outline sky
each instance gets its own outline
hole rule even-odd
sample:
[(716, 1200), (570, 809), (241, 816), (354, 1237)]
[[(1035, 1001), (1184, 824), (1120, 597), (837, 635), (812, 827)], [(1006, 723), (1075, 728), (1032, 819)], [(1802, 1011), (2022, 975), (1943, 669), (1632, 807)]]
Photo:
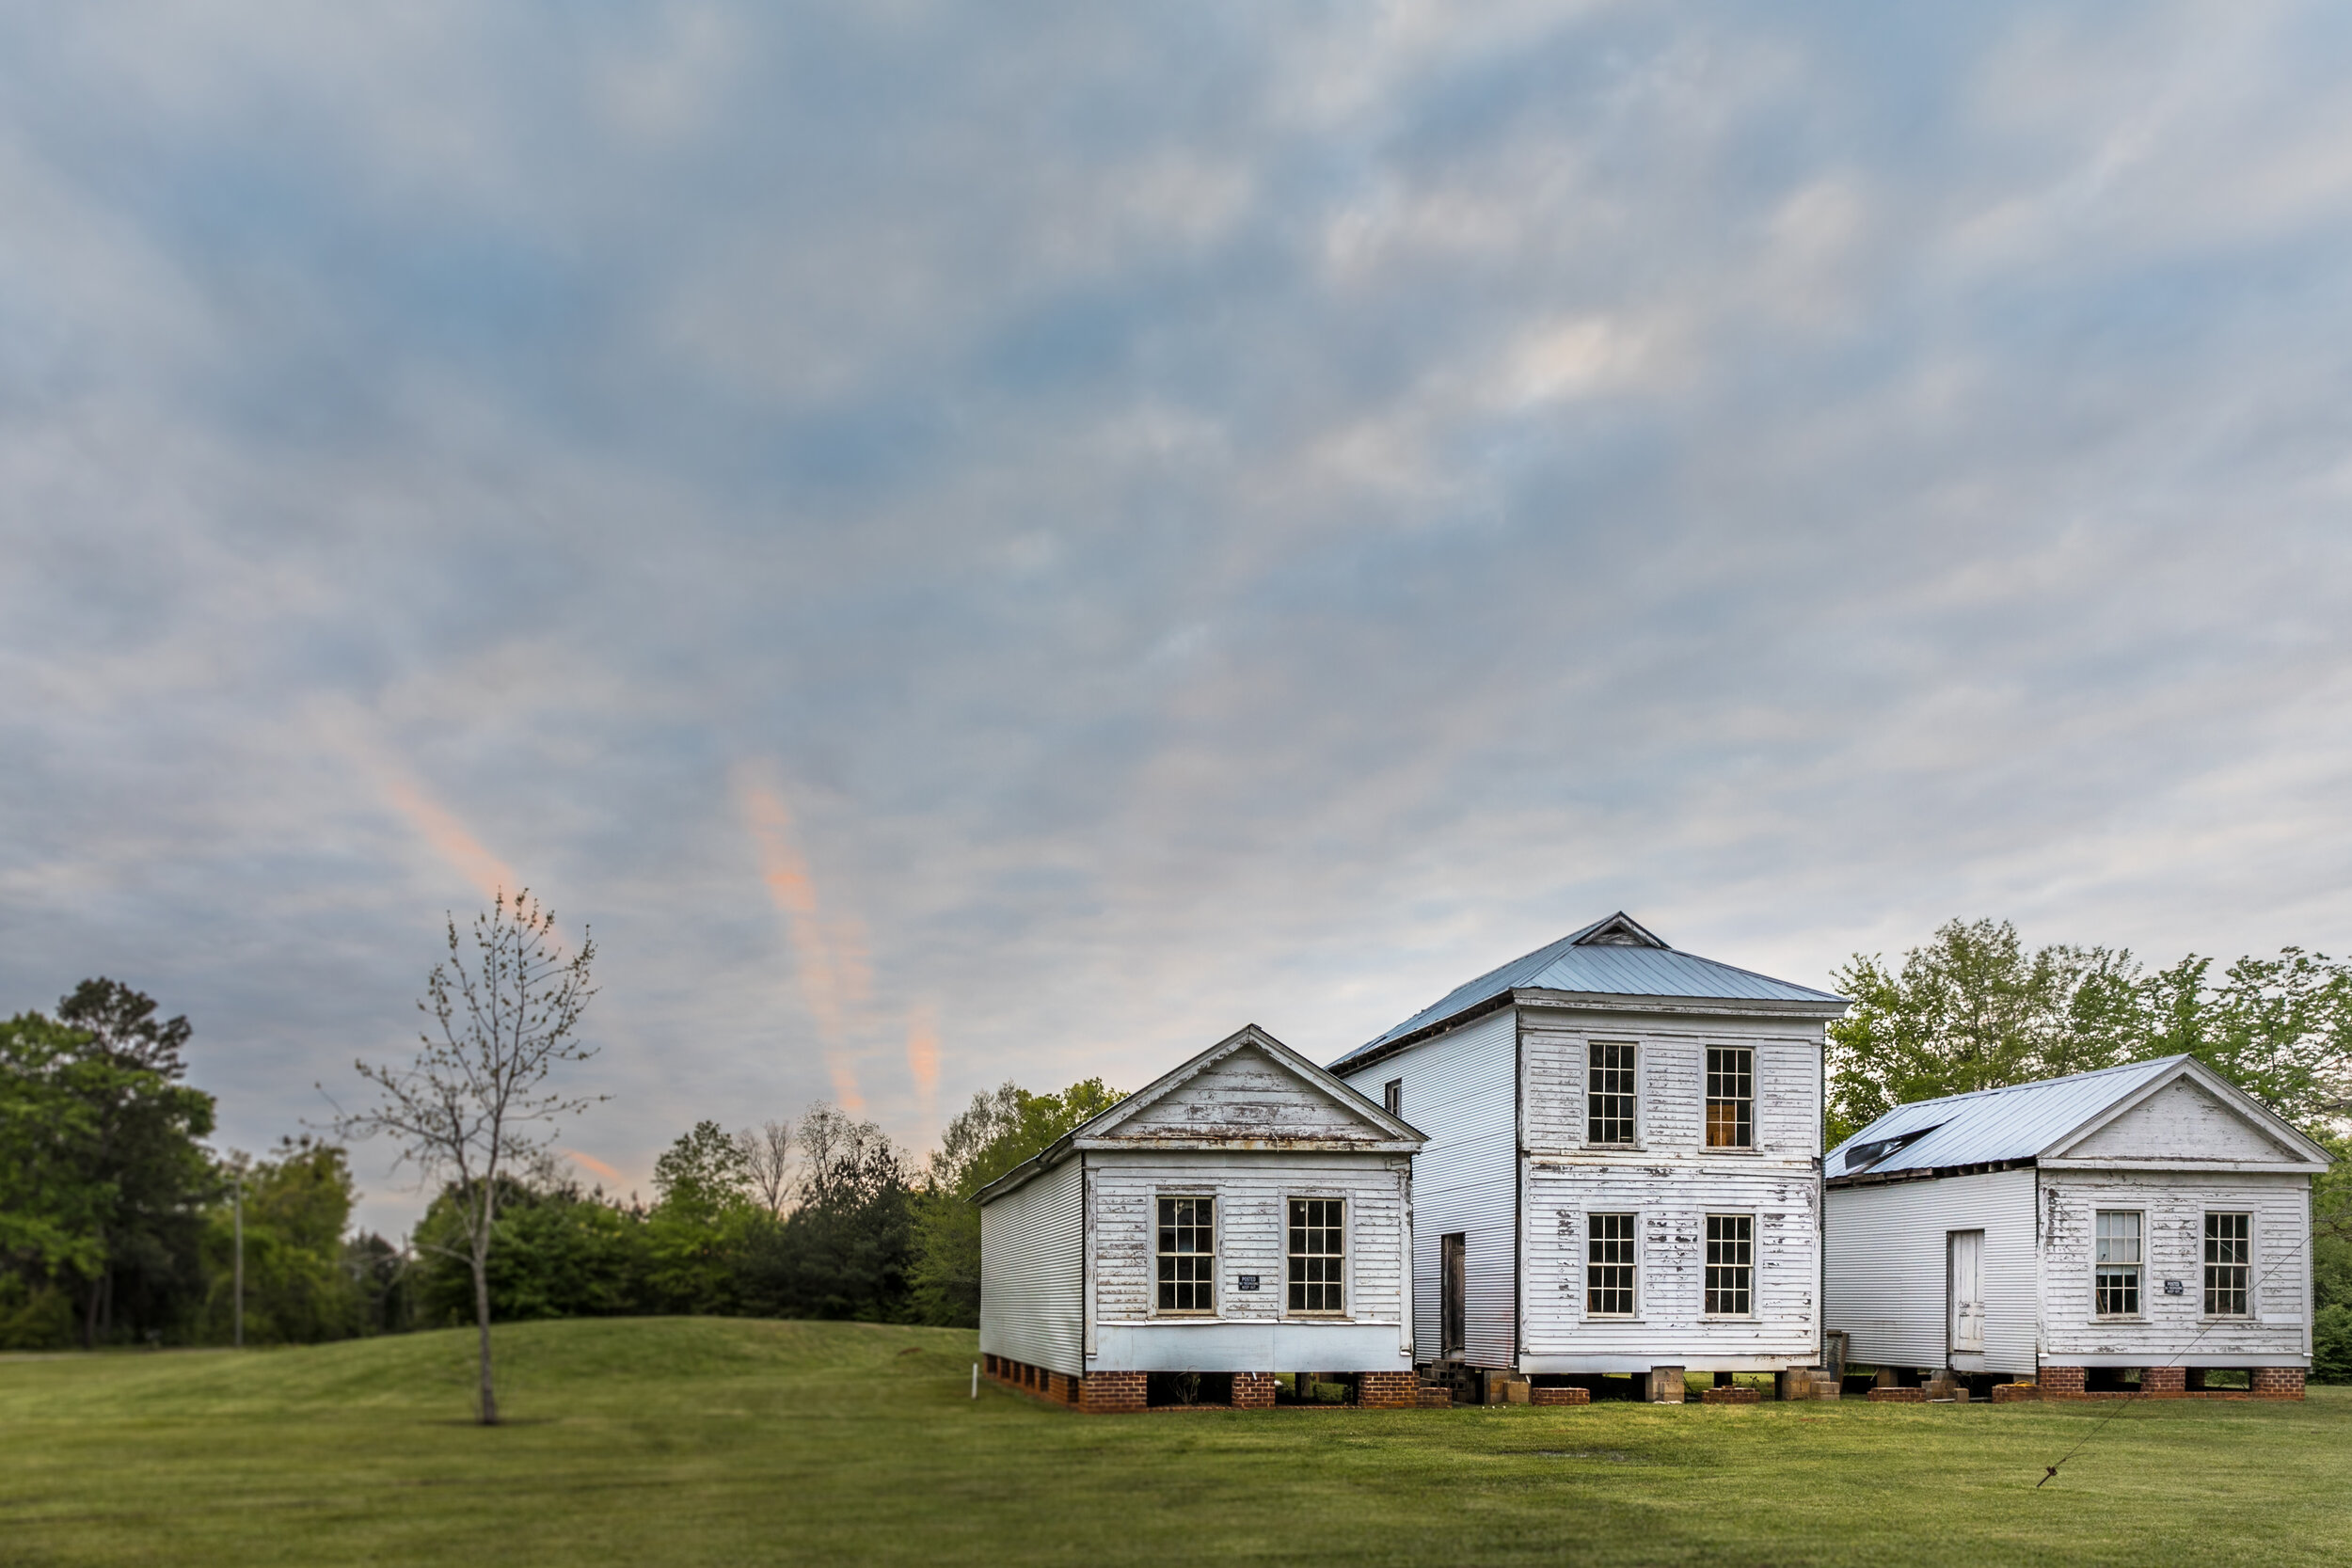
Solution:
[[(1248, 1022), (1327, 1061), (1490, 967), (1621, 908), (1680, 948), (1819, 986), (1855, 952), (1900, 954), (1952, 916), (2012, 918), (2029, 942), (2118, 942), (2156, 960), (2352, 942), (2352, 12), (2323, 4), (1641, 5), (444, 4), (316, 6), (0, 7), (0, 1009), (45, 1008), (86, 974), (132, 983), (194, 1022), (190, 1080), (220, 1099), (220, 1146), (262, 1149), (355, 1098), (354, 1060), (403, 1057), (445, 925), (523, 885), (598, 948), (579, 1092), (608, 1097), (560, 1133), (583, 1179), (644, 1192), (656, 1154), (698, 1118), (742, 1127), (833, 1100), (919, 1151), (977, 1089), (1095, 1077), (1133, 1089)], [(376, 1144), (357, 1149), (363, 1225), (403, 1230), (421, 1196)]]

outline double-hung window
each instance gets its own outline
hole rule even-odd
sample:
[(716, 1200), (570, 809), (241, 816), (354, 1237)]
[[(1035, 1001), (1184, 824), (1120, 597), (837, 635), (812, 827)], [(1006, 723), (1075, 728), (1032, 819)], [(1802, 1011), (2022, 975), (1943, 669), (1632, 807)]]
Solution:
[(1631, 1316), (1635, 1310), (1637, 1215), (1630, 1213), (1594, 1213), (1588, 1217), (1587, 1316)]
[(2247, 1316), (2249, 1311), (2249, 1283), (2251, 1214), (2242, 1213), (2207, 1213), (2204, 1217), (2203, 1258), (2203, 1311), (2206, 1316)]
[(1705, 1310), (1709, 1315), (1746, 1316), (1752, 1313), (1753, 1261), (1753, 1218), (1749, 1215), (1707, 1215), (1706, 1220)]
[(1593, 1041), (1588, 1046), (1588, 1143), (1597, 1145), (1633, 1145), (1636, 1140), (1636, 1047), (1633, 1043)]
[(1391, 1116), (1403, 1117), (1404, 1085), (1403, 1079), (1389, 1080), (1384, 1085), (1383, 1092), (1384, 1107)]
[(1335, 1198), (1292, 1198), (1288, 1200), (1287, 1310), (1295, 1314), (1341, 1314), (1344, 1313), (1345, 1238), (1344, 1199)]
[(1754, 1053), (1751, 1048), (1708, 1047), (1707, 1052), (1706, 1146), (1711, 1148), (1748, 1148), (1753, 1147)]
[(2137, 1211), (2097, 1211), (2094, 1223), (2095, 1259), (2094, 1287), (2094, 1310), (2099, 1317), (2135, 1317), (2140, 1314), (2141, 1276), (2143, 1263), (2143, 1215)]
[(1216, 1310), (1215, 1283), (1216, 1259), (1215, 1198), (1207, 1196), (1163, 1196), (1157, 1199), (1157, 1310), (1163, 1313), (1212, 1313)]

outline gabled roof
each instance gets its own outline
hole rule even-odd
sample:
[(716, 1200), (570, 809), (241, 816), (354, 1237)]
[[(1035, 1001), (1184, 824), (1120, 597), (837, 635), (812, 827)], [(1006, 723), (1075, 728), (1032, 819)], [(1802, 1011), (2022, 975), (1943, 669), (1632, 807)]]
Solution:
[[(1357, 1152), (1416, 1153), (1427, 1140), (1419, 1130), (1251, 1023), (1073, 1129), (1041, 1153), (982, 1188), (972, 1200), (983, 1205), (1011, 1191), (1080, 1150), (1128, 1148), (1141, 1144), (1157, 1148), (1294, 1148), (1327, 1147)], [(1184, 1089), (1245, 1053), (1253, 1053), (1318, 1093), (1362, 1132), (1362, 1135), (1319, 1140), (1268, 1127), (1264, 1130), (1208, 1129), (1192, 1135), (1162, 1127), (1141, 1130), (1156, 1109), (1181, 1099)], [(1121, 1136), (1131, 1124), (1138, 1124), (1133, 1136)]]
[(1849, 1006), (1844, 998), (1670, 948), (1666, 942), (1620, 911), (1474, 979), (1332, 1064), (1336, 1070), (1359, 1066), (1410, 1037), (1436, 1030), (1518, 991), (1554, 992), (1582, 997), (1763, 1003), (1772, 1011), (1796, 1011), (1835, 1018)]
[[(2278, 1168), (2325, 1168), (2329, 1155), (2255, 1100), (2189, 1055), (2171, 1055), (2079, 1074), (1909, 1103), (1893, 1109), (1823, 1156), (1826, 1179), (1889, 1176), (2058, 1159), (2081, 1139), (2185, 1078), (2195, 1083), (2282, 1148)], [(2156, 1149), (2132, 1164), (2192, 1165), (2199, 1163)]]

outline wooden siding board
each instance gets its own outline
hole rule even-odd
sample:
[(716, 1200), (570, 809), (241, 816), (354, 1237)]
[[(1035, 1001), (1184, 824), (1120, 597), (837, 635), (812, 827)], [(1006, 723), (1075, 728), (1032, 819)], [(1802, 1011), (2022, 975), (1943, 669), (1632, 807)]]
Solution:
[(1518, 1166), (1513, 1127), (1517, 1043), (1515, 1013), (1505, 1008), (1414, 1045), (1363, 1069), (1349, 1081), (1359, 1091), (1375, 1096), (1390, 1078), (1405, 1082), (1402, 1116), (1429, 1137), (1413, 1165), (1414, 1359), (1432, 1362), (1440, 1355), (1439, 1245), (1445, 1233), (1464, 1233), (1466, 1263), (1466, 1359), (1474, 1366), (1503, 1367), (1512, 1364), (1516, 1280), (1513, 1214)]
[(2020, 1169), (1873, 1187), (1832, 1190), (1827, 1196), (1826, 1326), (1848, 1334), (1850, 1358), (1866, 1365), (1938, 1369), (1947, 1364), (1947, 1234), (1955, 1229), (1984, 1231), (1983, 1279), (1986, 1313), (1983, 1367), (1990, 1371), (2033, 1372), (2037, 1329), (2035, 1181), (2032, 1170)]
[[(2059, 1365), (2160, 1365), (2183, 1355), (2191, 1364), (2301, 1366), (2307, 1359), (2311, 1297), (2302, 1260), (2308, 1250), (2309, 1181), (2307, 1177), (2220, 1172), (2146, 1173), (2071, 1171), (2040, 1173), (2042, 1196), (2042, 1360)], [(2099, 1320), (2092, 1311), (2094, 1215), (2099, 1209), (2137, 1209), (2146, 1213), (2142, 1321)], [(2202, 1312), (2202, 1225), (2207, 1211), (2252, 1212), (2255, 1313), (2248, 1319), (2206, 1319)], [(2169, 1277), (2185, 1281), (2183, 1296), (2166, 1297), (2160, 1282)]]
[(1110, 1131), (1105, 1136), (1122, 1141), (1296, 1139), (1309, 1142), (1375, 1143), (1389, 1141), (1389, 1132), (1258, 1050), (1245, 1048), (1214, 1064), (1179, 1089)]
[(2062, 1152), (2069, 1160), (2106, 1156), (2142, 1160), (2156, 1152), (2165, 1160), (2181, 1162), (2219, 1161), (2285, 1162), (2299, 1158), (2297, 1152), (2261, 1132), (2233, 1107), (2227, 1106), (2193, 1081), (2185, 1078), (2174, 1081)]
[(1080, 1163), (1072, 1160), (982, 1209), (982, 1351), (1071, 1374), (1084, 1371), (1085, 1178)]

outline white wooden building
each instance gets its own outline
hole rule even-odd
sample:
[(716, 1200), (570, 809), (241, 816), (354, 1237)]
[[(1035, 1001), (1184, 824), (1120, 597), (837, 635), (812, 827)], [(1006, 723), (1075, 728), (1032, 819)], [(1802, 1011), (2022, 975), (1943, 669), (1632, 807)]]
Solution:
[(1410, 1405), (1414, 1401), (1409, 1300), (1412, 1159), (1423, 1141), (1418, 1130), (1252, 1025), (1242, 1030), (1086, 1123), (977, 1194), (982, 1224), (981, 1346), (989, 1376), (1091, 1411), (1143, 1408), (1154, 1374), (1205, 1374), (1208, 1386), (1245, 1406), (1274, 1403), (1276, 1373), (1339, 1373), (1368, 1405)]
[(1429, 1139), (1416, 1162), (1415, 1360), (1457, 1380), (1588, 1380), (1602, 1373), (1650, 1373), (1653, 1397), (1681, 1399), (1684, 1371), (1782, 1371), (1820, 1360), (1820, 1174), (1824, 1025), (1847, 1007), (1840, 997), (1679, 952), (1620, 912), (1476, 979), (1334, 1064), (1333, 1071), (1421, 1128)]
[(1852, 1359), (1883, 1367), (2000, 1374), (2041, 1383), (2045, 1395), (2080, 1392), (2128, 1368), (2141, 1369), (2143, 1390), (2161, 1392), (2200, 1386), (2209, 1368), (2253, 1369), (2256, 1392), (2299, 1392), (2311, 1354), (2310, 1186), (2328, 1154), (2214, 1071), (2188, 1056), (2171, 1056), (2103, 1070), (1899, 1106), (1827, 1155), (1828, 1326), (1846, 1332)]

